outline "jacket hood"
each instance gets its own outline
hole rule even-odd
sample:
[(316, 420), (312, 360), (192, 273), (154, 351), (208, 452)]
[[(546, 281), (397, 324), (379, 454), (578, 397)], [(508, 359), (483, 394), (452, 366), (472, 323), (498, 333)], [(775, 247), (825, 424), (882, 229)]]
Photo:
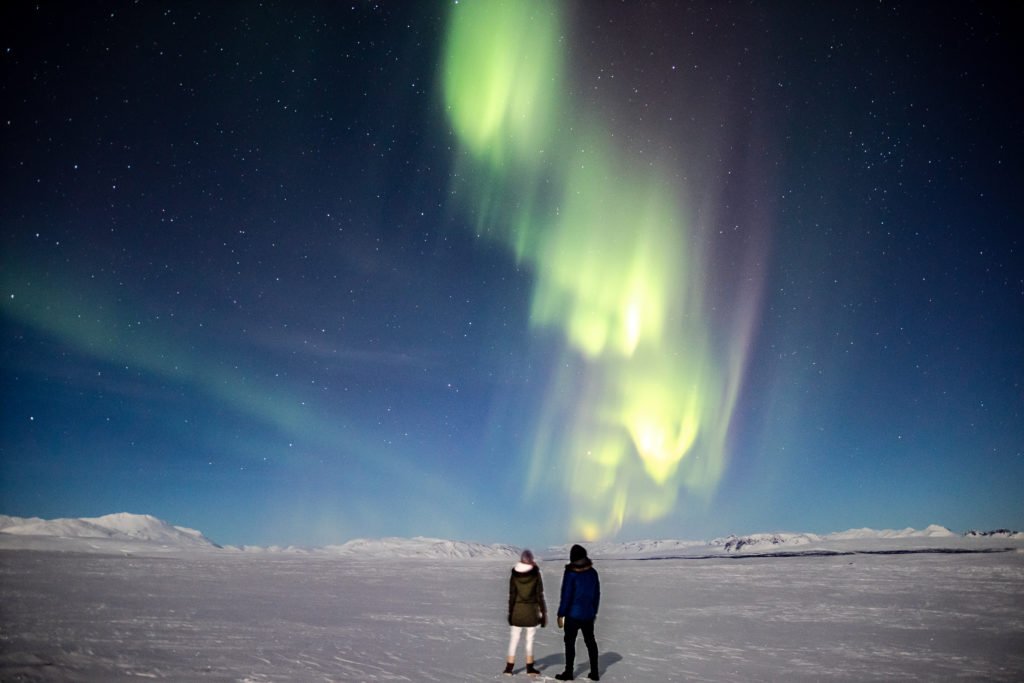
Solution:
[(582, 571), (589, 568), (592, 564), (584, 547), (578, 544), (574, 544), (570, 550), (569, 558), (570, 562), (566, 565), (566, 569), (572, 569), (576, 571)]
[(593, 564), (589, 557), (584, 557), (575, 560), (565, 565), (565, 569), (578, 572), (585, 571), (592, 568)]
[(512, 572), (518, 575), (528, 575), (534, 572), (539, 572), (539, 567), (536, 565), (532, 565), (520, 562), (514, 566)]
[(583, 559), (587, 558), (587, 552), (585, 548), (578, 544), (574, 544), (570, 550), (569, 558), (570, 562), (575, 563)]

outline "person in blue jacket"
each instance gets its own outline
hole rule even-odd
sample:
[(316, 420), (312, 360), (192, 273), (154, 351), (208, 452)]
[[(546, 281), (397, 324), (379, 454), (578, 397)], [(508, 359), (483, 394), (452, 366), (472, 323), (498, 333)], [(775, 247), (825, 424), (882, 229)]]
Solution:
[(590, 670), (588, 678), (595, 681), (599, 680), (598, 661), (598, 648), (594, 633), (594, 628), (600, 601), (600, 582), (597, 572), (583, 547), (579, 545), (573, 545), (570, 551), (570, 561), (565, 567), (562, 580), (560, 602), (557, 614), (559, 627), (564, 629), (565, 656), (566, 662), (564, 672), (554, 676), (558, 680), (574, 680), (575, 645), (578, 633), (582, 632), (589, 656)]

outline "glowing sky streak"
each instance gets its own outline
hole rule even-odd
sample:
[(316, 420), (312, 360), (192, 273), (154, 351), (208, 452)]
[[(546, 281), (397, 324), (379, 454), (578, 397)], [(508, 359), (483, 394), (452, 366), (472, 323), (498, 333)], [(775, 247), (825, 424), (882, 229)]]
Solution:
[(615, 533), (627, 520), (652, 521), (673, 513), (683, 491), (695, 502), (713, 492), (726, 466), (728, 432), (745, 362), (752, 313), (745, 309), (747, 327), (724, 343), (712, 338), (706, 287), (708, 258), (699, 248), (678, 201), (682, 188), (672, 186), (673, 168), (655, 168), (613, 145), (610, 126), (592, 116), (582, 116), (567, 97), (563, 43), (567, 40), (558, 3), (524, 3), (493, 0), (454, 5), (441, 66), (446, 111), (461, 144), (456, 173), (472, 188), (463, 200), (480, 233), (504, 242), (534, 275), (530, 323), (537, 328), (557, 330), (564, 340), (564, 355), (544, 397), (530, 463), (530, 482), (535, 491), (554, 484), (567, 498), (570, 532), (592, 540)]
[[(410, 485), (436, 492), (451, 488), (444, 477), (418, 465), (413, 457), (403, 457), (392, 450), (387, 457), (379, 457), (379, 439), (350, 423), (333, 410), (327, 413), (311, 398), (288, 390), (257, 372), (240, 368), (236, 358), (222, 359), (182, 344), (167, 329), (155, 324), (140, 324), (117, 299), (82, 281), (13, 264), (0, 272), (0, 285), (5, 295), (0, 300), (0, 313), (48, 335), (76, 353), (185, 387), (191, 387), (236, 413), (250, 417), (309, 448), (312, 453), (274, 453), (290, 460), (301, 461), (325, 454), (343, 465), (366, 466)], [(241, 456), (256, 459), (257, 453), (245, 453)]]

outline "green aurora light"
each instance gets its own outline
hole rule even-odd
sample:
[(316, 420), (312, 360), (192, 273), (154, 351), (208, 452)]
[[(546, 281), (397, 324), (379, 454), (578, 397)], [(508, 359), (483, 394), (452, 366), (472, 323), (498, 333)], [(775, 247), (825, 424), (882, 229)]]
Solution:
[(746, 356), (744, 334), (726, 348), (717, 347), (710, 336), (705, 287), (707, 258), (696, 246), (677, 200), (682, 191), (665, 180), (677, 174), (631, 158), (628, 151), (614, 147), (610, 127), (592, 115), (581, 115), (566, 96), (564, 33), (559, 3), (485, 1), (453, 5), (441, 67), (445, 109), (461, 144), (456, 171), (471, 186), (464, 208), (476, 217), (478, 232), (505, 243), (534, 276), (530, 323), (536, 328), (558, 330), (565, 343), (564, 356), (544, 398), (530, 463), (531, 490), (544, 490), (555, 471), (558, 489), (568, 498), (570, 532), (591, 540), (613, 535), (626, 520), (653, 521), (674, 512), (684, 490), (694, 502), (713, 492), (725, 469), (727, 436)]

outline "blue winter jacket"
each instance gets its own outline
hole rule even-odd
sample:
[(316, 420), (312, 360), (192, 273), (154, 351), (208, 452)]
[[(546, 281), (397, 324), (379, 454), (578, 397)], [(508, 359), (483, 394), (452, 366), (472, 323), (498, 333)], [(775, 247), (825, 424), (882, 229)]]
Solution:
[(566, 565), (562, 580), (560, 602), (557, 615), (561, 617), (567, 617), (577, 620), (593, 620), (597, 616), (600, 599), (600, 582), (597, 572), (589, 562), (582, 566), (570, 564)]

